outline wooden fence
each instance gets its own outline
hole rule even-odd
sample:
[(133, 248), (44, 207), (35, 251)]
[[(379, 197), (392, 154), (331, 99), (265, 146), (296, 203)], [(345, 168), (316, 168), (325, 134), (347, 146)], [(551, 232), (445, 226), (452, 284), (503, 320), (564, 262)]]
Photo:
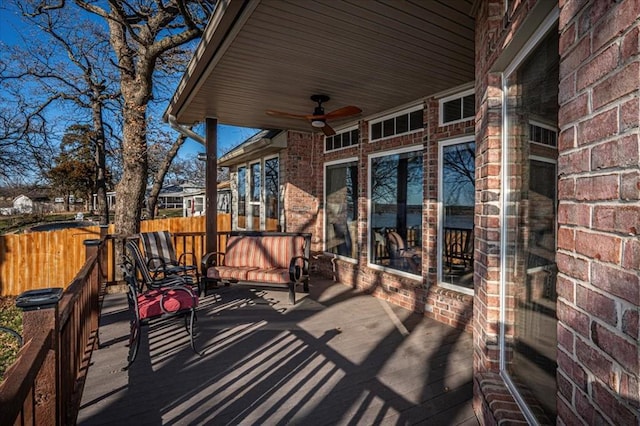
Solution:
[[(85, 249), (83, 242), (88, 239), (100, 239), (101, 229), (97, 226), (92, 227), (67, 229), (52, 231), (0, 236), (0, 296), (16, 296), (27, 290), (54, 287), (66, 287), (85, 263)], [(205, 216), (200, 217), (160, 219), (141, 222), (141, 232), (167, 230), (174, 234), (205, 234)], [(203, 253), (204, 248), (200, 240), (184, 238), (178, 240), (176, 249), (179, 254), (185, 251), (194, 251), (199, 258)], [(107, 257), (105, 271), (107, 277), (112, 277), (116, 263), (114, 258), (113, 239), (108, 237)], [(230, 214), (219, 214), (217, 226), (219, 231), (230, 231)], [(113, 235), (114, 229), (112, 224), (106, 231), (109, 235)]]

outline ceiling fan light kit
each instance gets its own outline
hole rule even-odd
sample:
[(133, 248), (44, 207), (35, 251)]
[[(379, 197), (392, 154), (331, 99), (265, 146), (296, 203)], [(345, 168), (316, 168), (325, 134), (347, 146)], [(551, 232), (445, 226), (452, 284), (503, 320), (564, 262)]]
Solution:
[(314, 109), (313, 114), (309, 115), (299, 114), (270, 110), (266, 111), (268, 115), (307, 120), (313, 128), (321, 129), (325, 136), (330, 136), (335, 135), (335, 132), (327, 122), (328, 119), (337, 119), (344, 118), (356, 115), (362, 112), (360, 108), (353, 106), (346, 106), (325, 114), (322, 104), (330, 100), (330, 97), (326, 95), (313, 95), (309, 98), (313, 101), (317, 103), (317, 105)]

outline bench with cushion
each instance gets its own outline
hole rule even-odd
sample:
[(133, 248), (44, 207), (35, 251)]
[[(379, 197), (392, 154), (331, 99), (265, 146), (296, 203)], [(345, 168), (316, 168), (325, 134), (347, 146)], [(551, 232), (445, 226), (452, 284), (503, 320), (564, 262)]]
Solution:
[(309, 292), (309, 261), (311, 234), (305, 233), (234, 231), (229, 234), (224, 252), (209, 253), (204, 256), (202, 262), (202, 275), (204, 279), (205, 296), (208, 284), (221, 282), (227, 283), (247, 283), (272, 286), (283, 286), (288, 288), (290, 302), (295, 305), (295, 288), (296, 284), (302, 284), (305, 292)]

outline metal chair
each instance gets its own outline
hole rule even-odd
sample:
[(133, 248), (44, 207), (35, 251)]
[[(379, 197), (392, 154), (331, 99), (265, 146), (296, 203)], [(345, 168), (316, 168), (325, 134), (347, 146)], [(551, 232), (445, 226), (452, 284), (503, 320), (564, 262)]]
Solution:
[(196, 256), (191, 252), (182, 253), (178, 258), (175, 250), (171, 234), (167, 231), (156, 231), (154, 232), (145, 232), (139, 234), (143, 246), (148, 268), (153, 274), (157, 274), (161, 273), (165, 275), (193, 275), (198, 283), (200, 279)]
[(190, 286), (177, 284), (167, 287), (163, 286), (141, 290), (143, 286), (138, 283), (135, 264), (126, 256), (121, 266), (128, 286), (127, 296), (129, 309), (131, 315), (130, 320), (129, 350), (125, 369), (128, 369), (135, 360), (139, 349), (141, 328), (149, 324), (151, 320), (183, 316), (185, 321), (185, 327), (189, 335), (191, 348), (196, 354), (201, 355), (195, 347), (194, 336), (194, 325), (196, 318), (196, 310), (199, 301), (197, 292)]

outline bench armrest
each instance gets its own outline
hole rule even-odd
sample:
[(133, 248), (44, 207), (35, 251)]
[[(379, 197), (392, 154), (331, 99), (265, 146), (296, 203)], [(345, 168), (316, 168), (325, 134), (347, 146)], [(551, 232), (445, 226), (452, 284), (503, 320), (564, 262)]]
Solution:
[(202, 275), (206, 277), (207, 271), (209, 267), (217, 265), (217, 260), (218, 256), (222, 256), (223, 260), (225, 253), (219, 252), (211, 252), (206, 254), (202, 257), (201, 264), (201, 269)]
[(301, 283), (308, 279), (309, 275), (309, 259), (303, 256), (296, 256), (291, 259), (289, 269), (289, 273), (290, 281), (294, 283)]
[[(195, 253), (191, 252), (184, 252), (179, 256), (178, 263), (179, 266), (188, 266), (195, 265), (197, 264), (196, 259)], [(190, 263), (187, 264), (187, 259), (190, 258)]]

